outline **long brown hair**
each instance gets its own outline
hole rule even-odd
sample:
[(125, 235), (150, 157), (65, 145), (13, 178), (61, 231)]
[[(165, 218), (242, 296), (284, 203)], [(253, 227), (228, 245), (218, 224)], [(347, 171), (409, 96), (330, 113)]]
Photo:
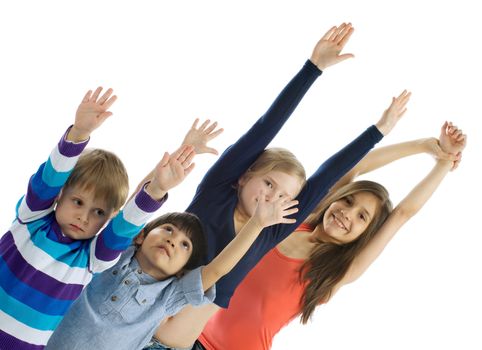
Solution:
[(357, 181), (348, 184), (327, 195), (304, 222), (313, 227), (322, 224), (324, 215), (328, 207), (334, 202), (359, 192), (368, 192), (376, 196), (380, 202), (376, 213), (367, 228), (358, 238), (351, 242), (343, 244), (327, 243), (320, 243), (314, 248), (309, 257), (300, 269), (300, 281), (306, 284), (301, 302), (301, 323), (306, 324), (319, 304), (329, 300), (336, 285), (345, 275), (354, 259), (375, 235), (392, 210), (392, 205), (387, 190), (380, 184), (370, 181)]

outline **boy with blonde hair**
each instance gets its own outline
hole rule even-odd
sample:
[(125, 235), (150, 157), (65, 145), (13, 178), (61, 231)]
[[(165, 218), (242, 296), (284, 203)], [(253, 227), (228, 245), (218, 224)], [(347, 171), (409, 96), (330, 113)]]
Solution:
[(26, 195), (19, 202), (16, 209), (16, 217), (10, 229), (0, 240), (0, 349), (43, 349), (49, 338), (73, 302), (91, 280), (94, 274), (108, 269), (116, 263), (122, 251), (128, 247), (132, 239), (167, 198), (167, 191), (181, 182), (192, 169), (191, 161), (194, 155), (192, 147), (185, 146), (171, 156), (166, 153), (158, 166), (162, 175), (157, 183), (147, 183), (128, 201), (123, 210), (119, 211), (128, 196), (128, 177), (122, 162), (112, 153), (97, 149), (83, 152), (93, 132), (112, 114), (109, 109), (116, 99), (109, 88), (101, 97), (102, 87), (87, 92), (77, 110), (74, 124), (65, 133), (46, 161), (30, 179)]

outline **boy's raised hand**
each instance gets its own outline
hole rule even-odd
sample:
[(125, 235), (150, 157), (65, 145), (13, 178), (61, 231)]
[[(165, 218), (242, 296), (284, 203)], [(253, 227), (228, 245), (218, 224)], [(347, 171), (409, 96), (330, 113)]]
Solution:
[(203, 122), (199, 128), (197, 126), (199, 122), (199, 118), (196, 118), (193, 124), (184, 139), (182, 145), (189, 145), (193, 146), (196, 154), (210, 153), (213, 154), (218, 155), (218, 151), (215, 149), (207, 146), (207, 143), (216, 137), (224, 131), (222, 128), (215, 130), (217, 126), (217, 122), (210, 123), (209, 119)]
[(319, 40), (314, 49), (310, 59), (321, 71), (328, 67), (355, 56), (352, 54), (340, 54), (352, 34), (354, 30), (351, 23), (343, 23), (339, 26), (334, 26)]
[(442, 150), (448, 153), (454, 154), (458, 156), (458, 159), (454, 163), (452, 170), (455, 170), (458, 166), (461, 160), (461, 153), (464, 149), (466, 145), (467, 140), (467, 136), (461, 132), (463, 131), (451, 123), (453, 122), (446, 122), (442, 125), (439, 140)]
[(283, 197), (274, 199), (274, 198), (267, 200), (265, 192), (261, 192), (258, 196), (258, 203), (253, 217), (260, 226), (264, 228), (279, 223), (291, 224), (296, 222), (297, 220), (285, 217), (298, 212), (298, 208), (294, 207), (294, 206), (298, 205), (298, 201), (287, 197)]
[(381, 118), (376, 126), (381, 133), (385, 136), (389, 133), (398, 122), (407, 110), (406, 106), (412, 93), (405, 90), (397, 97), (393, 97), (391, 105), (385, 110)]
[(195, 165), (192, 161), (195, 155), (194, 147), (185, 145), (171, 155), (166, 152), (160, 162), (158, 163), (153, 172), (153, 176), (150, 183), (146, 186), (146, 192), (153, 198), (159, 200), (171, 189), (183, 181), (187, 175), (191, 172)]
[(74, 124), (70, 131), (67, 139), (76, 142), (83, 141), (89, 138), (91, 133), (101, 125), (106, 119), (112, 115), (112, 112), (108, 111), (108, 110), (116, 100), (118, 96), (112, 95), (113, 90), (109, 88), (101, 97), (99, 97), (102, 91), (102, 87), (98, 87), (93, 93), (91, 89), (85, 95), (77, 110)]

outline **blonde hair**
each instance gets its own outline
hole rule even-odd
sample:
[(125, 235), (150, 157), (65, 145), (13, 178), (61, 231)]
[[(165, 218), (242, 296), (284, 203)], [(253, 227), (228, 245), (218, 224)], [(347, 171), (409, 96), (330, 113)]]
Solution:
[(86, 190), (93, 191), (95, 200), (101, 200), (105, 202), (107, 206), (115, 211), (119, 210), (125, 202), (127, 198), (129, 189), (128, 174), (122, 162), (114, 153), (100, 149), (90, 149), (84, 150), (66, 182), (63, 188), (68, 189), (76, 186)]
[(263, 175), (271, 171), (278, 171), (298, 177), (301, 181), (303, 187), (306, 181), (306, 173), (303, 166), (293, 153), (286, 149), (282, 148), (269, 148), (264, 150), (249, 168), (242, 176), (245, 180), (249, 180), (252, 176)]
[(360, 236), (351, 242), (340, 244), (322, 242), (315, 247), (300, 270), (300, 280), (306, 284), (301, 301), (301, 321), (304, 325), (309, 319), (318, 305), (329, 300), (336, 285), (345, 275), (353, 261), (377, 233), (379, 229), (392, 210), (392, 204), (387, 190), (380, 184), (370, 181), (357, 181), (348, 184), (329, 194), (323, 199), (314, 211), (310, 214), (305, 222), (313, 228), (323, 223), (323, 217), (328, 207), (334, 202), (359, 192), (367, 192), (376, 196), (379, 202), (376, 213), (368, 226)]

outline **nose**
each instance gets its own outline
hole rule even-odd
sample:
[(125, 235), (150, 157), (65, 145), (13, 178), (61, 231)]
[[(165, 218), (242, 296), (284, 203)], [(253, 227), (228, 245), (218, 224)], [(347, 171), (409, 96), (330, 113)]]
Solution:
[(340, 211), (342, 215), (346, 220), (350, 221), (350, 219), (349, 210), (345, 209), (341, 209)]
[(78, 213), (78, 220), (84, 223), (88, 223), (89, 219), (88, 211), (84, 210)]
[(174, 248), (175, 247), (174, 240), (172, 239), (167, 239), (167, 243), (173, 247)]

